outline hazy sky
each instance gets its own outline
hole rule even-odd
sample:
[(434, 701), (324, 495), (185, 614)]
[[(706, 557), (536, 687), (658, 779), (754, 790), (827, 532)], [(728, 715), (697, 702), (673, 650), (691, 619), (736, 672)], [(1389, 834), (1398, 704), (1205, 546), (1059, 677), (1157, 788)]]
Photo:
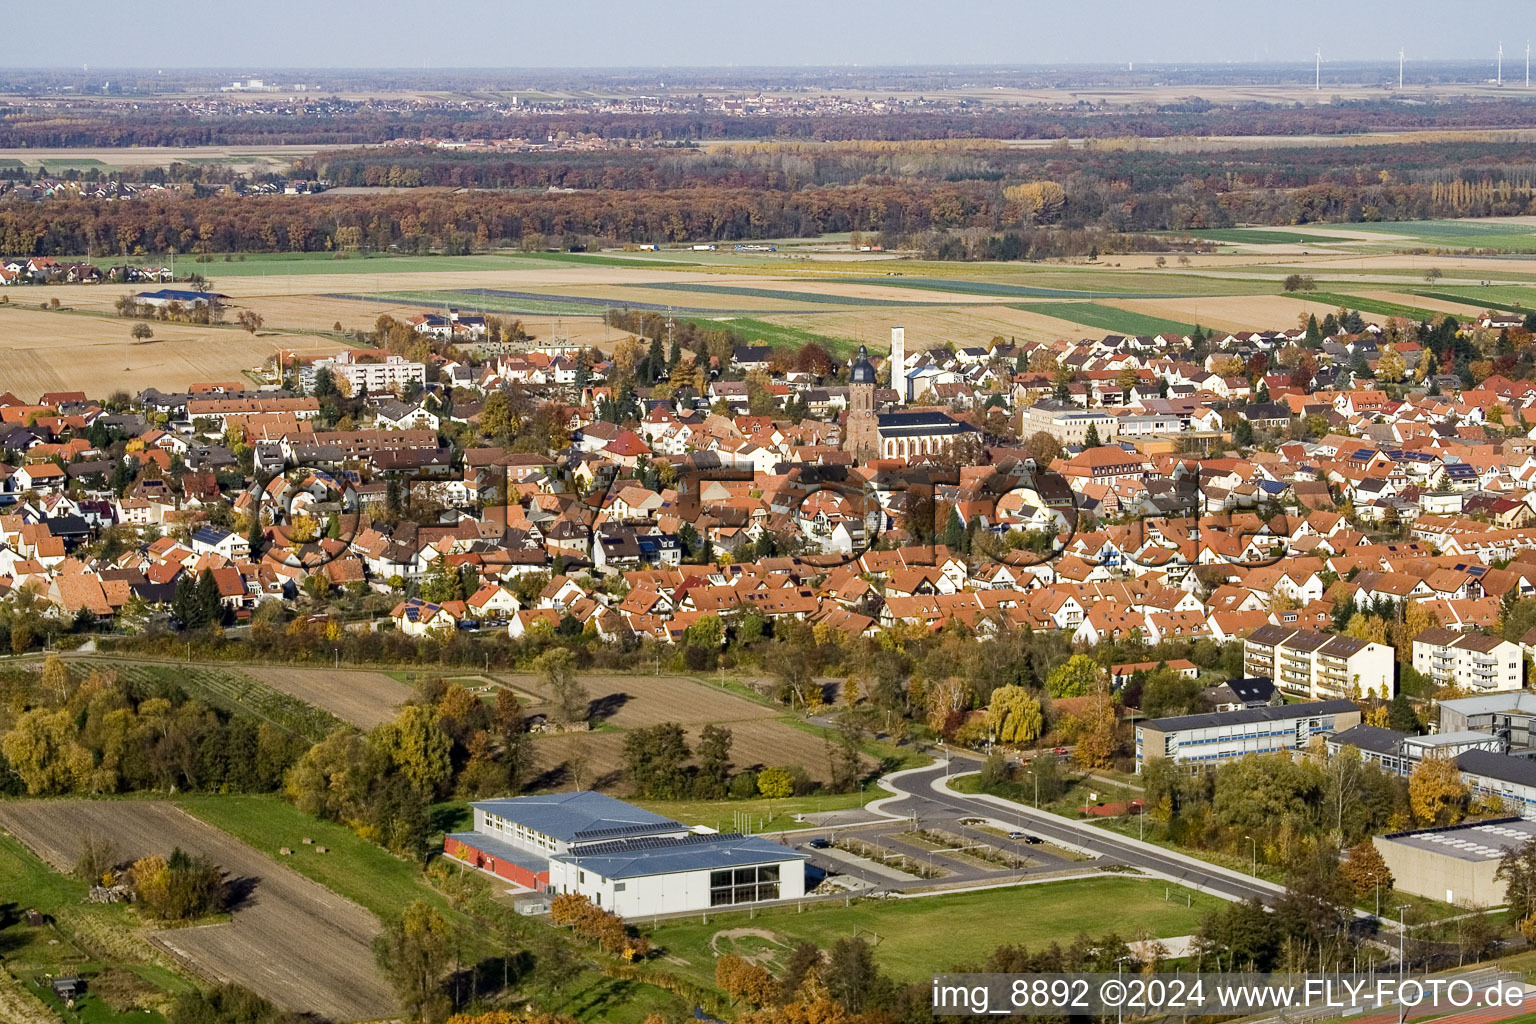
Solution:
[(6, 23), (17, 44), (0, 49), (0, 66), (226, 67), (237, 70), (282, 67), (474, 67), (597, 67), (849, 64), (965, 64), (1153, 61), (1306, 60), (1321, 46), (1325, 58), (1390, 59), (1403, 47), (1412, 58), (1490, 58), (1502, 38), (1508, 61), (1523, 61), (1525, 43), (1536, 31), (1536, 6), (1526, 0), (1269, 0), (1135, 0), (758, 0), (571, 0), (535, 3), (485, 0), (276, 0), (133, 5), (83, 0), (59, 17), (33, 5), (38, 24), (13, 10)]

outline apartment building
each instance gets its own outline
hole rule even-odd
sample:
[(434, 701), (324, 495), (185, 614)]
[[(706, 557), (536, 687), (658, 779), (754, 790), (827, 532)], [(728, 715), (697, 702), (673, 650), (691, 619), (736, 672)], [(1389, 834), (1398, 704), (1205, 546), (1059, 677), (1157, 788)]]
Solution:
[(333, 358), (318, 361), (301, 369), (301, 383), (306, 391), (313, 392), (316, 375), (321, 368), (328, 370), (336, 382), (345, 381), (353, 395), (361, 394), (365, 389), (367, 394), (401, 393), (413, 384), (425, 386), (426, 372), (424, 363), (409, 361), (398, 355), (389, 355), (382, 361), (358, 361), (351, 352), (343, 351)]
[(1495, 637), (1454, 631), (1436, 627), (1424, 631), (1413, 640), (1412, 667), (1438, 684), (1454, 684), (1477, 693), (1519, 690), (1523, 687), (1523, 651), (1518, 644)]
[(1361, 713), (1353, 701), (1343, 699), (1174, 717), (1145, 722), (1136, 726), (1136, 770), (1138, 775), (1147, 762), (1166, 759), (1194, 768), (1207, 767), (1249, 755), (1306, 749), (1314, 737), (1324, 737), (1360, 725)]
[(1285, 693), (1317, 700), (1361, 696), (1392, 697), (1395, 687), (1395, 652), (1390, 646), (1316, 631), (1268, 624), (1256, 630), (1244, 641), (1244, 671), (1247, 676), (1268, 676)]

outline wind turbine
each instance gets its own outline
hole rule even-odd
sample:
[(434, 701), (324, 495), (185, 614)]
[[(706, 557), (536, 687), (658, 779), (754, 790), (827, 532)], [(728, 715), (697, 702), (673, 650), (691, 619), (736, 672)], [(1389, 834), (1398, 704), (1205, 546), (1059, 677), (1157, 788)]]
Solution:
[(1315, 70), (1315, 91), (1320, 92), (1320, 66), (1321, 60), (1320, 47), (1315, 54), (1316, 61)]
[(1403, 87), (1404, 50), (1400, 48), (1399, 55), (1399, 89), (1400, 91)]
[(1500, 42), (1498, 46), (1498, 54), (1497, 75), (1496, 84), (1501, 87), (1502, 85), (1502, 42)]

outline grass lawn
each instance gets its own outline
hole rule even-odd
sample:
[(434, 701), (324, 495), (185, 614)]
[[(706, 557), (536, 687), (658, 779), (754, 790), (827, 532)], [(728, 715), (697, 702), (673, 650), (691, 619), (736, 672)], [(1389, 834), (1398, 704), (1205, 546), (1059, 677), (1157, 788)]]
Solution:
[(1115, 931), (1127, 939), (1143, 929), (1161, 938), (1196, 932), (1203, 916), (1223, 903), (1218, 898), (1175, 887), (1172, 900), (1164, 901), (1165, 883), (1132, 876), (1065, 881), (911, 899), (810, 904), (799, 914), (794, 908), (748, 913), (710, 914), (707, 925), (696, 918), (662, 923), (649, 932), (666, 957), (686, 960), (686, 967), (669, 959), (667, 967), (712, 986), (715, 954), (711, 944), (718, 932), (742, 929), (773, 932), (777, 942), (751, 935), (723, 936), (716, 946), (719, 952), (770, 953), (780, 959), (797, 941), (810, 940), (827, 949), (839, 938), (859, 936), (872, 942), (881, 968), (904, 981), (916, 981), (933, 972), (984, 959), (998, 944), (1015, 943), (1037, 946), (1054, 941), (1066, 944), (1082, 931), (1094, 935)]
[(1090, 302), (1069, 302), (1065, 303), (1034, 303), (1018, 304), (1015, 308), (1037, 313), (1125, 335), (1135, 336), (1168, 333), (1185, 334), (1193, 329), (1193, 325)]
[(861, 792), (842, 794), (822, 794), (771, 800), (760, 798), (740, 800), (696, 800), (662, 801), (635, 799), (630, 802), (688, 824), (698, 824), (730, 830), (738, 813), (751, 818), (751, 832), (778, 831), (810, 826), (795, 822), (795, 815), (853, 808), (891, 794), (872, 785)]

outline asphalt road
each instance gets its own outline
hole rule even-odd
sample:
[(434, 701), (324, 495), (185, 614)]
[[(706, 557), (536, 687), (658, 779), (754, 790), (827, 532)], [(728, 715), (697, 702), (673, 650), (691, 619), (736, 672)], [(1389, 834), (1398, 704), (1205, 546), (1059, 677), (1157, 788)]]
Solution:
[[(947, 769), (942, 761), (933, 766), (885, 777), (881, 783), (898, 795), (880, 802), (880, 812), (917, 817), (922, 823), (952, 822), (964, 817), (986, 816), (1062, 845), (1078, 847), (1101, 857), (1099, 865), (1118, 864), (1136, 868), (1176, 883), (1233, 900), (1256, 898), (1267, 901), (1283, 891), (1280, 886), (1236, 872), (1231, 872), (1161, 848), (1128, 839), (1095, 826), (1051, 814), (996, 797), (948, 793), (933, 788), (944, 781)], [(970, 769), (964, 762), (952, 769), (958, 773)]]

